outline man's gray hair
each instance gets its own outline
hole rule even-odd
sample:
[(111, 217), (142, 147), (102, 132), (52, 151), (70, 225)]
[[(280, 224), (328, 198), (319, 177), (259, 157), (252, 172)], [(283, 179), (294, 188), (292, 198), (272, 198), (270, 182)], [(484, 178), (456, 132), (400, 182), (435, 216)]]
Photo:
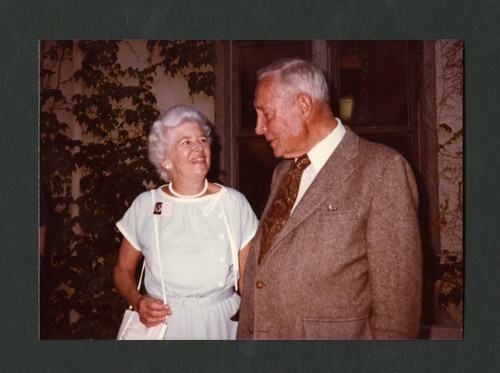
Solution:
[(303, 92), (311, 96), (314, 100), (329, 103), (328, 85), (325, 76), (318, 66), (310, 62), (299, 59), (284, 58), (276, 61), (266, 67), (258, 70), (257, 77), (259, 81), (264, 77), (271, 74), (275, 77), (277, 82), (286, 86), (289, 86), (299, 92)]
[(167, 172), (161, 164), (169, 154), (170, 150), (170, 129), (174, 128), (186, 122), (194, 122), (198, 124), (206, 137), (209, 145), (212, 143), (212, 129), (205, 116), (196, 109), (192, 107), (183, 105), (178, 105), (169, 109), (158, 117), (152, 126), (148, 138), (148, 154), (150, 162), (154, 165), (160, 176), (164, 180), (168, 182), (169, 178)]

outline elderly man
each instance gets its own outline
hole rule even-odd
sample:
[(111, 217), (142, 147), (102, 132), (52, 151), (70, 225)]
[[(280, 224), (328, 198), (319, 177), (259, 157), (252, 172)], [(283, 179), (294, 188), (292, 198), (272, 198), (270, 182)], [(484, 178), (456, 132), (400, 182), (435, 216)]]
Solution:
[(259, 71), (254, 103), (257, 113), (256, 133), (264, 135), (276, 157), (286, 158), (276, 168), (272, 179), (271, 192), (247, 259), (237, 339), (397, 339), (418, 337), (421, 308), (422, 268), (421, 248), (417, 213), (418, 193), (412, 169), (401, 155), (388, 147), (361, 139), (330, 112), (327, 82), (319, 68), (305, 60), (279, 60)]

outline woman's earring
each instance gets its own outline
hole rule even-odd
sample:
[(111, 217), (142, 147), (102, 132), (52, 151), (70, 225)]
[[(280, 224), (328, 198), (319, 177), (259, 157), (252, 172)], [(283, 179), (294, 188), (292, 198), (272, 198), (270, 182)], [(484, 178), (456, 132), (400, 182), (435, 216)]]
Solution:
[(172, 169), (171, 168), (172, 166), (170, 162), (165, 162), (165, 166), (164, 166), (166, 170)]

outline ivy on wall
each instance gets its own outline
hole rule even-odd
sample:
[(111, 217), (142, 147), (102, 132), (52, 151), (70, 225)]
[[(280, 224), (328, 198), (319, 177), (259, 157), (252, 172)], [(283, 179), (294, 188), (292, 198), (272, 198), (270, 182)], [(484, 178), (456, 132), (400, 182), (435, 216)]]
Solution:
[[(145, 68), (122, 68), (118, 61), (119, 47), (131, 47), (122, 41), (57, 41), (44, 44), (40, 74), (40, 184), (46, 191), (52, 212), (46, 243), (46, 257), (41, 268), (40, 333), (41, 339), (106, 339), (115, 337), (126, 305), (115, 289), (112, 274), (117, 258), (121, 237), (114, 224), (124, 213), (135, 197), (149, 186), (159, 185), (160, 180), (147, 159), (146, 136), (154, 120), (159, 115), (153, 90), (156, 74), (181, 75), (187, 81), (190, 94), (214, 95), (215, 79), (213, 68), (215, 61), (215, 47), (212, 41), (147, 41), (147, 47), (150, 55)], [(62, 73), (63, 64), (71, 60), (76, 51), (82, 56), (81, 67), (65, 80)], [(71, 181), (75, 171), (81, 175), (79, 184), (80, 192), (76, 198), (72, 198)], [(73, 140), (69, 123), (76, 122), (82, 131), (84, 140)], [(63, 86), (69, 84), (81, 88), (69, 98), (63, 92)]]
[(440, 189), (440, 226), (442, 234), (449, 244), (444, 248), (453, 251), (460, 250), (462, 243), (462, 230), (463, 220), (462, 216), (463, 206), (463, 123), (462, 101), (463, 97), (463, 44), (461, 40), (441, 40), (438, 45), (438, 49), (440, 57), (439, 76), (440, 85), (438, 101), (438, 130), (439, 146), (438, 151), (440, 183), (449, 187)]
[(440, 65), (438, 70), (439, 74), (438, 78), (441, 87), (438, 92), (438, 137), (439, 141), (438, 154), (438, 161), (440, 185), (440, 225), (442, 249), (440, 256), (435, 288), (436, 308), (448, 310), (460, 323), (463, 318), (463, 177), (463, 114), (462, 110), (463, 100), (463, 42), (459, 40), (441, 40), (437, 42)]

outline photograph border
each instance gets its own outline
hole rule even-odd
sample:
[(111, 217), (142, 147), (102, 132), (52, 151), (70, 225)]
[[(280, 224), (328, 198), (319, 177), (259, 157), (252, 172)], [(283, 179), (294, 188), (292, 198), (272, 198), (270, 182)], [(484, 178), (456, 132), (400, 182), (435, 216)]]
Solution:
[[(495, 264), (499, 262), (497, 217), (499, 209), (498, 187), (500, 179), (496, 121), (499, 109), (498, 68), (500, 64), (498, 44), (499, 27), (495, 17), (500, 7), (494, 2), (476, 3), (472, 1), (448, 2), (423, 1), (403, 6), (391, 0), (374, 4), (369, 1), (308, 1), (276, 2), (191, 1), (182, 3), (174, 1), (90, 1), (73, 3), (61, 0), (44, 2), (4, 0), (0, 5), (2, 37), (0, 111), (4, 128), (2, 139), (3, 202), (2, 229), (6, 242), (1, 268), (3, 313), (1, 325), (4, 338), (0, 350), (5, 371), (19, 370), (52, 371), (132, 371), (154, 368), (188, 371), (302, 371), (338, 369), (364, 371), (423, 371), (461, 371), (472, 367), (487, 371), (500, 365), (496, 346), (497, 332), (499, 271)], [(37, 212), (38, 208), (38, 104), (38, 40), (55, 39), (291, 39), (462, 39), (464, 43), (464, 166), (465, 194), (464, 239), (465, 293), (463, 341), (228, 341), (144, 342), (118, 343), (114, 341), (39, 341), (38, 334)]]

